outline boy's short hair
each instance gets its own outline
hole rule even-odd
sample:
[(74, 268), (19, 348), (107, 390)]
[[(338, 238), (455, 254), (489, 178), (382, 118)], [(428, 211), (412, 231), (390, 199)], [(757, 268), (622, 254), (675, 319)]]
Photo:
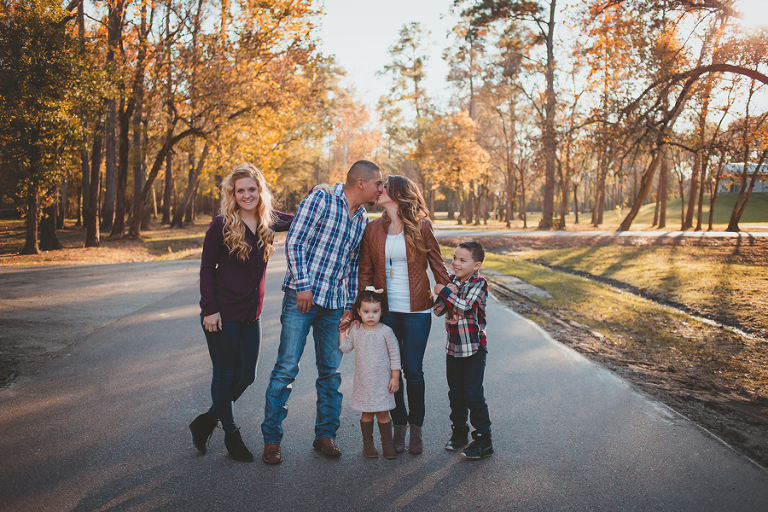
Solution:
[(462, 248), (470, 252), (473, 260), (480, 263), (484, 262), (485, 252), (483, 246), (479, 242), (475, 241), (471, 241), (469, 242), (463, 242), (457, 245), (458, 248)]

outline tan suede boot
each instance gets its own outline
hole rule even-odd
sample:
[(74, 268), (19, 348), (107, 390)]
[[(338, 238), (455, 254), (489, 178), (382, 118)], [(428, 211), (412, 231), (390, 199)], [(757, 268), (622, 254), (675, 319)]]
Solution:
[(363, 440), (363, 452), (366, 457), (373, 458), (377, 458), (378, 454), (377, 450), (374, 444), (373, 435), (373, 421), (367, 422), (360, 421)]
[(378, 422), (379, 430), (381, 435), (382, 449), (383, 454), (384, 458), (389, 459), (393, 459), (397, 458), (397, 454), (393, 447), (392, 426), (391, 422), (382, 423)]
[(410, 431), (409, 450), (408, 448), (409, 453), (416, 455), (417, 454), (421, 454), (423, 450), (422, 428), (414, 425), (410, 425)]

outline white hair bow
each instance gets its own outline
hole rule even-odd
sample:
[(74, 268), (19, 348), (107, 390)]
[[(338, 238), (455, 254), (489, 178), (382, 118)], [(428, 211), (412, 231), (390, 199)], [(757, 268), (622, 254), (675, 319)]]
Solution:
[(376, 289), (372, 286), (367, 286), (364, 291), (368, 291), (373, 292), (379, 294), (383, 293), (383, 289)]

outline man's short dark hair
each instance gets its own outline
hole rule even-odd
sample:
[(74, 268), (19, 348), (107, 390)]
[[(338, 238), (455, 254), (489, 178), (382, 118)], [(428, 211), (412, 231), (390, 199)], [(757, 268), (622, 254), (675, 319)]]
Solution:
[(468, 242), (464, 242), (460, 243), (457, 247), (462, 248), (470, 252), (472, 259), (476, 262), (483, 262), (485, 257), (485, 252), (483, 246), (479, 242), (473, 241)]
[(365, 160), (359, 160), (352, 165), (347, 174), (346, 185), (353, 185), (357, 180), (362, 178), (365, 182), (373, 178), (376, 172), (381, 172), (379, 166), (378, 166), (372, 162)]

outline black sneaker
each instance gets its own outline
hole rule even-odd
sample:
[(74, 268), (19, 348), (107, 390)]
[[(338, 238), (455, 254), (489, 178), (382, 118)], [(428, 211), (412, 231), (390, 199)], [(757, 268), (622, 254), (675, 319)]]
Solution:
[(452, 433), (451, 437), (445, 446), (445, 449), (449, 451), (458, 451), (465, 447), (468, 443), (468, 428), (458, 428), (452, 426)]
[(252, 462), (254, 459), (252, 454), (243, 443), (239, 430), (231, 433), (225, 432), (225, 445), (229, 454), (234, 460), (242, 462)]
[(212, 419), (210, 415), (206, 413), (204, 413), (195, 418), (195, 419), (189, 426), (193, 439), (193, 444), (201, 454), (205, 454), (207, 450), (207, 444), (212, 434), (218, 423), (216, 420)]
[(461, 458), (465, 460), (476, 460), (491, 456), (494, 452), (491, 440), (489, 436), (475, 436), (475, 440), (473, 440), (467, 448), (462, 451)]

